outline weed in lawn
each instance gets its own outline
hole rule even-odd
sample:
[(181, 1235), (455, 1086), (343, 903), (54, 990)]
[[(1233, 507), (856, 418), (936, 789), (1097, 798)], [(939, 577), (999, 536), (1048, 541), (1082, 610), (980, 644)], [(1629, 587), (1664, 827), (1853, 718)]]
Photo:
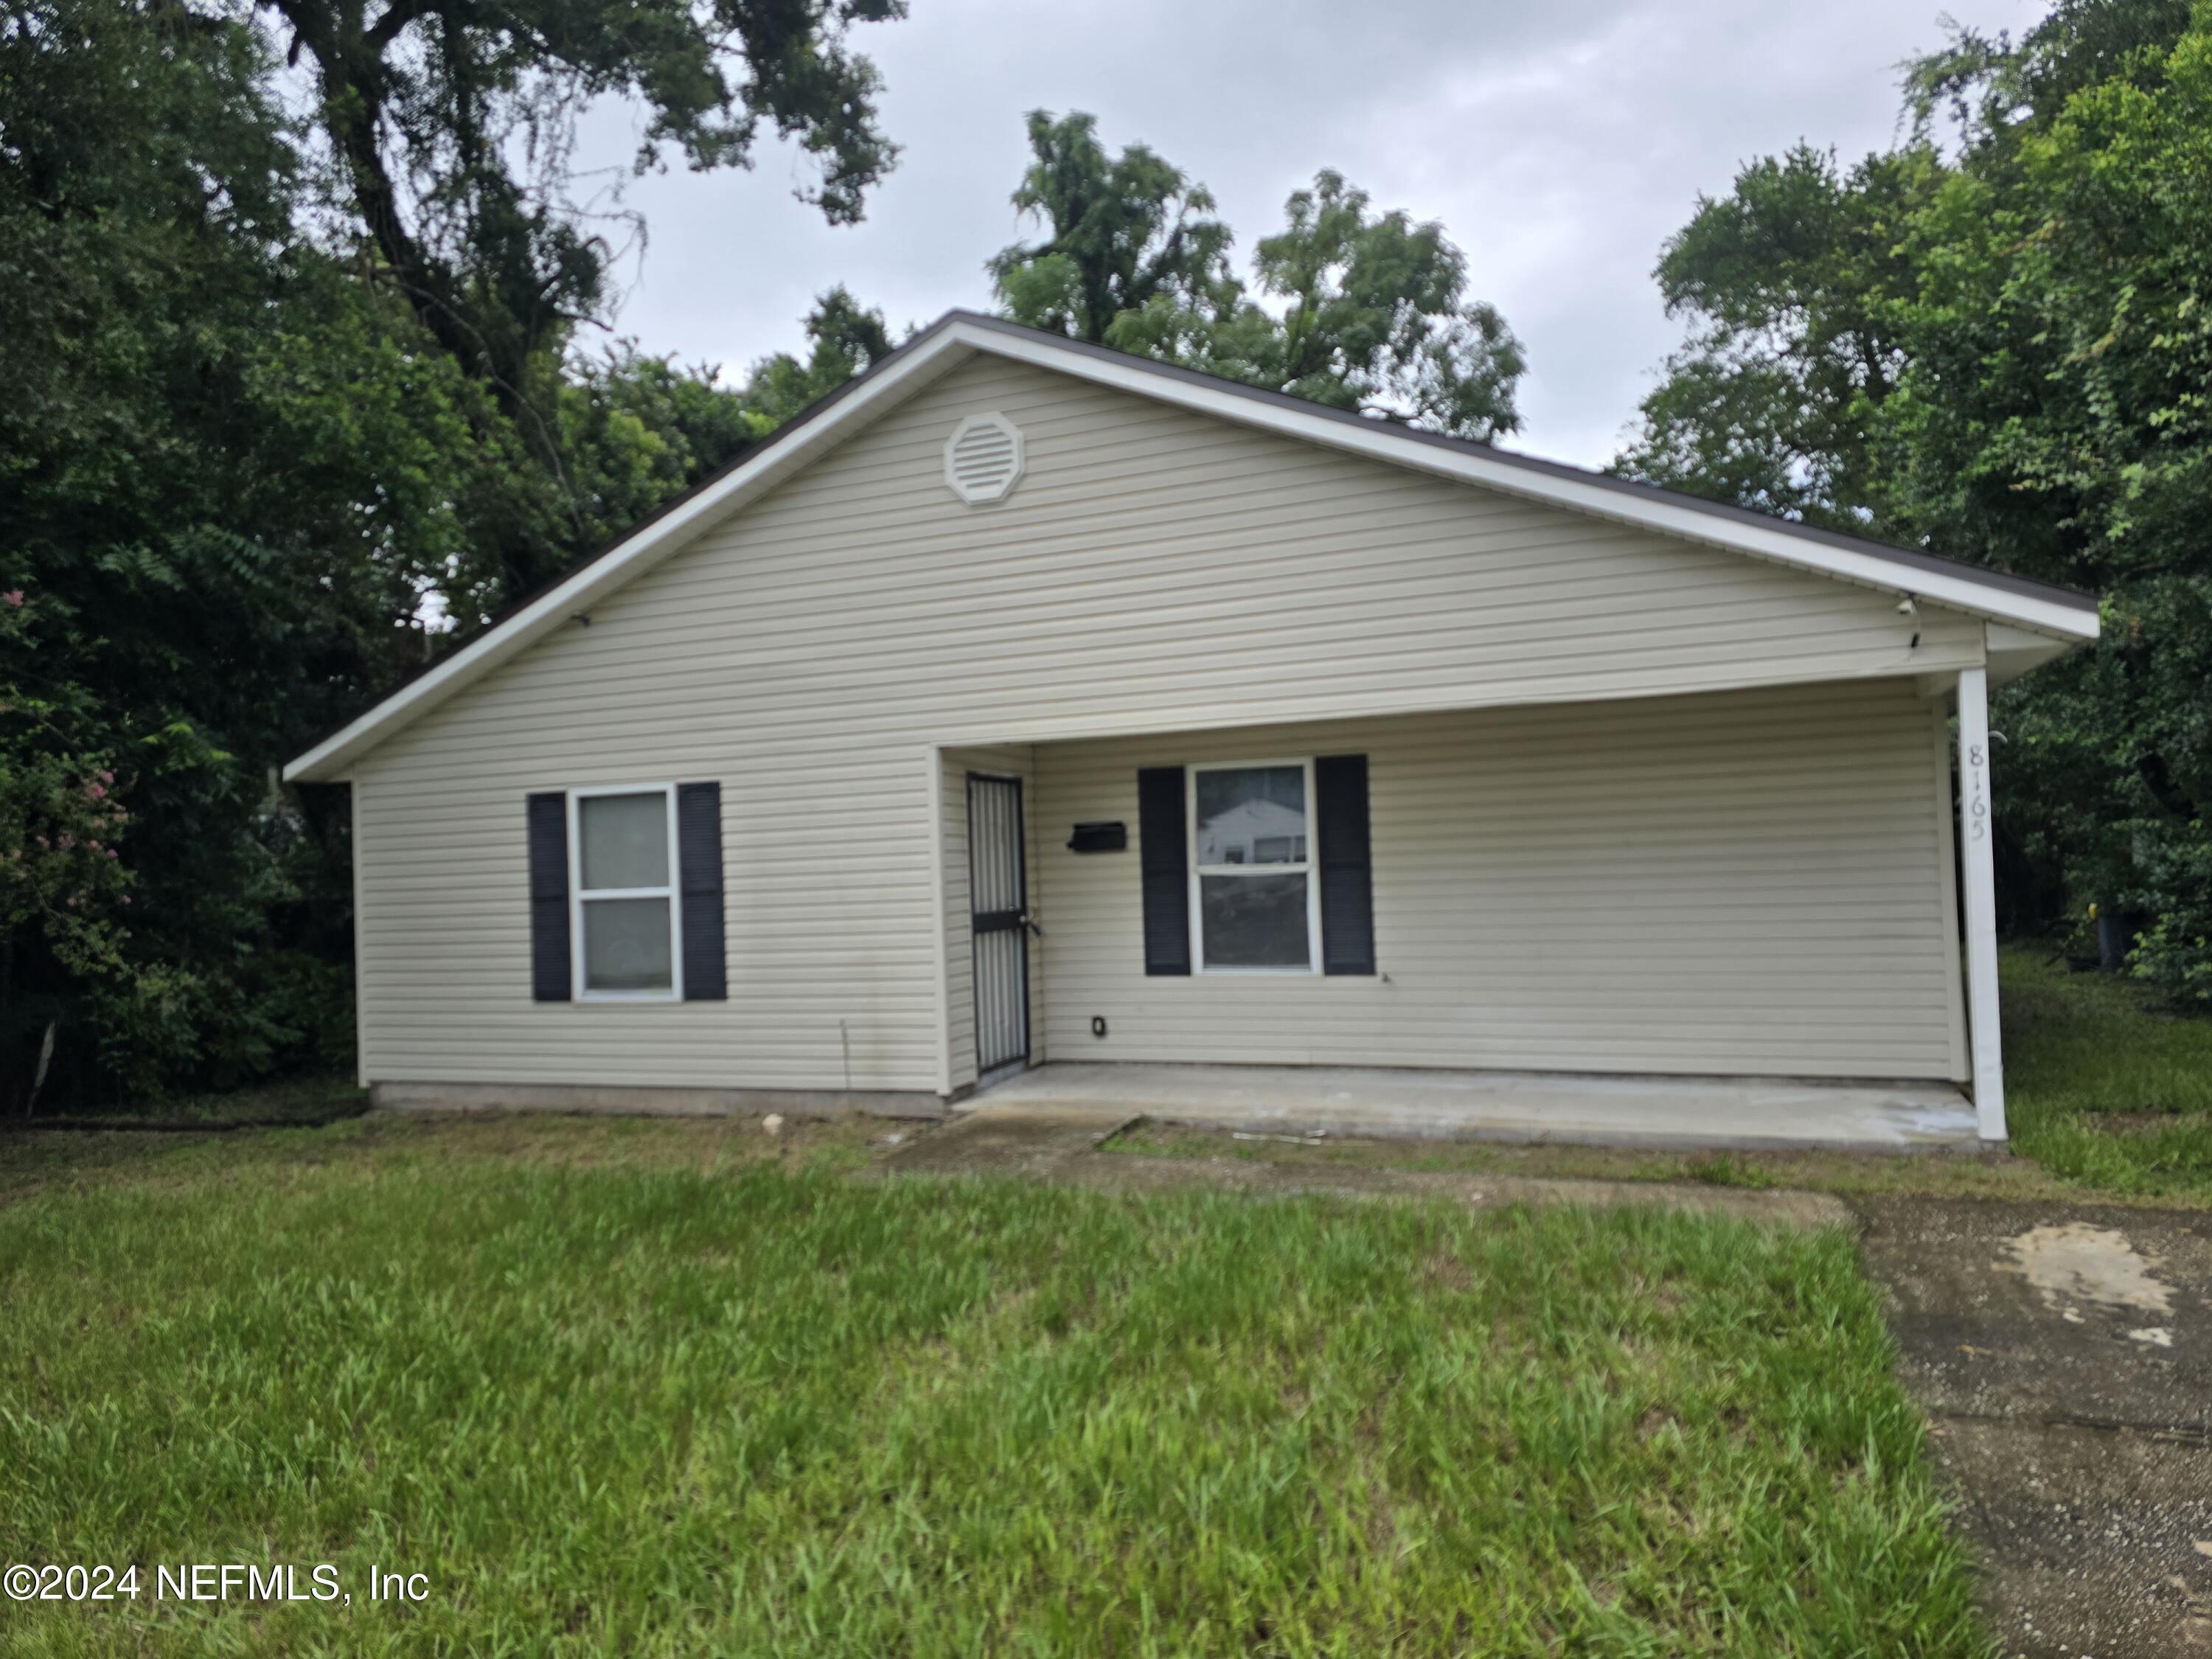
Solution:
[(42, 1191), (112, 1189), (122, 1182), (167, 1189), (253, 1176), (281, 1183), (341, 1160), (362, 1174), (404, 1173), (450, 1159), (500, 1158), (525, 1166), (578, 1168), (614, 1165), (632, 1170), (690, 1169), (707, 1174), (763, 1162), (836, 1170), (856, 1169), (893, 1129), (882, 1121), (853, 1115), (795, 1120), (779, 1137), (766, 1136), (755, 1118), (576, 1116), (540, 1113), (379, 1115), (314, 1128), (200, 1134), (33, 1130), (0, 1132), (0, 1205)]
[(390, 1651), (963, 1653), (1678, 1652), (1978, 1654), (1966, 1570), (1923, 1463), (1922, 1423), (1891, 1377), (1891, 1347), (1848, 1240), (1680, 1215), (1253, 1203), (1217, 1194), (1139, 1200), (1018, 1183), (854, 1185), (781, 1153), (708, 1161), (765, 1139), (683, 1124), (433, 1123), (388, 1135), (374, 1121), (325, 1131), (240, 1134), (169, 1152), (155, 1170), (46, 1185), (0, 1212), (0, 1559), (333, 1561), (356, 1583), (370, 1560), (429, 1574), (420, 1607), (38, 1608), (13, 1615), (21, 1651)]
[(1687, 1162), (1682, 1173), (1689, 1179), (1704, 1184), (1747, 1188), (1771, 1188), (1778, 1184), (1772, 1173), (1746, 1158), (1726, 1151)]

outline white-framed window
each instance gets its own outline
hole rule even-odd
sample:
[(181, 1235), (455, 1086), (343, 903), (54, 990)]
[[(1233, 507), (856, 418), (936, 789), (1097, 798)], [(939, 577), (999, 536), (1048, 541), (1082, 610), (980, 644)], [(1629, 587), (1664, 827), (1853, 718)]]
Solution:
[(568, 796), (572, 967), (574, 998), (580, 1000), (674, 1001), (682, 1000), (681, 908), (675, 894), (678, 859), (674, 784), (572, 788)]
[(1201, 973), (1317, 973), (1322, 964), (1318, 884), (1313, 860), (1314, 768), (1310, 758), (1285, 761), (1196, 764), (1188, 768), (1193, 962)]

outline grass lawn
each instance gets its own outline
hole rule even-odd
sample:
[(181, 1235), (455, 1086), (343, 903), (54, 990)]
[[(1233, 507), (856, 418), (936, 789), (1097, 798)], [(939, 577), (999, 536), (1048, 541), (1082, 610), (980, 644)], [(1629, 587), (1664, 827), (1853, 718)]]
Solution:
[(1122, 1153), (1553, 1176), (1670, 1181), (1856, 1194), (1908, 1192), (1949, 1196), (2078, 1200), (2091, 1194), (2123, 1202), (2212, 1206), (2212, 1018), (2163, 1012), (2139, 986), (2094, 974), (2075, 974), (2044, 952), (2010, 947), (2002, 953), (2003, 1035), (2011, 1157), (1852, 1155), (1827, 1152), (1708, 1152), (1468, 1142), (1324, 1140), (1296, 1145), (1152, 1123), (1117, 1138), (1108, 1149)]
[[(744, 1122), (378, 1119), (198, 1139), (140, 1134), (97, 1168), (51, 1152), (0, 1202), (0, 1561), (335, 1563), (354, 1604), (0, 1607), (0, 1637), (15, 1652), (1048, 1654), (1978, 1654), (1966, 1569), (1925, 1472), (1921, 1420), (1890, 1376), (1891, 1347), (1848, 1240), (1692, 1217), (1122, 1197), (1026, 1184), (860, 1183), (843, 1176), (887, 1125), (811, 1125), (774, 1142)], [(420, 1604), (366, 1603), (368, 1564), (428, 1575)]]
[(2074, 974), (2043, 953), (2006, 951), (2001, 963), (2008, 1120), (2015, 1151), (2060, 1176), (2112, 1192), (2212, 1204), (2212, 1018), (2163, 1012), (2133, 983), (2094, 974)]

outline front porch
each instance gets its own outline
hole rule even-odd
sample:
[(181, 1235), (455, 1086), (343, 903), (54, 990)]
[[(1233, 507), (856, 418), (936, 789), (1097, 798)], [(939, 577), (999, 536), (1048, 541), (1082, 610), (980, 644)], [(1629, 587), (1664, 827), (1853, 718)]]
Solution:
[(988, 1086), (957, 1109), (1094, 1115), (1106, 1110), (1198, 1127), (1274, 1133), (1417, 1139), (1464, 1139), (1655, 1147), (1902, 1152), (1977, 1149), (1981, 1144), (1973, 1109), (1958, 1088), (1941, 1082), (1870, 1083), (1342, 1066), (1051, 1062)]
[(1986, 749), (1970, 708), (1959, 835), (1942, 685), (1881, 677), (1710, 693), (941, 748), (933, 756), (945, 931), (942, 1096), (1025, 1107), (1065, 1103), (1229, 1127), (1685, 1146), (1913, 1148), (2002, 1140), (1992, 990), (1978, 973), (1971, 1024), (1966, 982), (1986, 942)]

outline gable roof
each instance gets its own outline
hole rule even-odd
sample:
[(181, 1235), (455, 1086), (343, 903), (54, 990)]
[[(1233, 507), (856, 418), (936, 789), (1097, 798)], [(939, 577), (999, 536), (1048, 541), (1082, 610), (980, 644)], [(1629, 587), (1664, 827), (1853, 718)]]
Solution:
[(334, 779), (355, 759), (686, 544), (696, 534), (746, 505), (961, 364), (986, 353), (1216, 417), (1575, 512), (1943, 605), (2042, 635), (2060, 648), (2097, 637), (2099, 616), (2094, 595), (1926, 552), (1854, 538), (1613, 476), (1424, 431), (963, 311), (952, 312), (607, 546), (519, 602), (285, 766), (286, 781)]

